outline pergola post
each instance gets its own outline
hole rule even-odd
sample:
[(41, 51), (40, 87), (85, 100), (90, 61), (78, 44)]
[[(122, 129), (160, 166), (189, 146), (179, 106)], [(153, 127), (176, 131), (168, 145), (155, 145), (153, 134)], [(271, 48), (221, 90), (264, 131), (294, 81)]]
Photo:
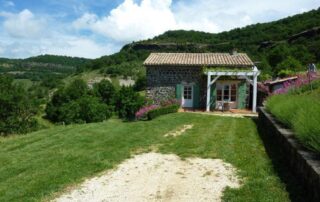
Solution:
[[(216, 82), (219, 77), (222, 76), (241, 76), (245, 78), (251, 85), (253, 85), (252, 107), (252, 112), (256, 113), (257, 99), (257, 77), (258, 77), (260, 73), (256, 66), (255, 65), (252, 69), (252, 71), (241, 71), (237, 72), (233, 71), (208, 71), (207, 74), (207, 94), (206, 111), (209, 112), (210, 110), (210, 103), (211, 85), (215, 82)], [(212, 81), (211, 80), (211, 76), (216, 76)], [(249, 75), (251, 77), (252, 75), (253, 79), (251, 80), (249, 79)]]
[(210, 72), (208, 72), (207, 77), (207, 98), (206, 107), (206, 111), (209, 112), (210, 110), (210, 98), (211, 94), (210, 96), (211, 90), (211, 76)]
[(253, 73), (253, 99), (252, 108), (252, 112), (256, 113), (257, 97), (257, 78), (259, 73), (257, 68), (255, 65), (253, 68), (254, 75)]

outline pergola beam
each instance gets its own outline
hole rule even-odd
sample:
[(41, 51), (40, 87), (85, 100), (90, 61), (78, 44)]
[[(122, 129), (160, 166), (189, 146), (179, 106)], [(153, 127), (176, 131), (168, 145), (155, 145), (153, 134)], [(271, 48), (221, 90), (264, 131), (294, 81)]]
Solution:
[[(257, 77), (259, 76), (260, 72), (255, 65), (252, 70), (253, 71), (227, 71), (209, 70), (204, 74), (207, 74), (207, 96), (206, 111), (210, 111), (210, 101), (211, 85), (217, 81), (217, 79), (221, 76), (243, 76), (252, 86), (253, 84), (253, 98), (252, 102), (253, 102), (252, 106), (252, 110), (255, 114), (256, 110), (257, 100)], [(212, 81), (211, 80), (211, 76), (216, 76)], [(252, 80), (247, 77), (251, 76), (254, 78)]]
[(247, 81), (252, 85), (254, 85), (253, 80), (250, 79), (246, 76), (244, 76)]
[[(211, 85), (217, 81), (220, 76), (216, 76), (210, 83), (210, 85)], [(210, 77), (210, 79), (211, 79), (211, 78)]]
[(250, 71), (241, 71), (237, 72), (233, 71), (214, 71), (216, 70), (210, 71), (210, 70), (205, 74), (209, 75), (209, 74), (213, 76), (219, 76), (217, 75), (222, 76), (253, 76), (255, 73), (252, 71), (248, 72)]

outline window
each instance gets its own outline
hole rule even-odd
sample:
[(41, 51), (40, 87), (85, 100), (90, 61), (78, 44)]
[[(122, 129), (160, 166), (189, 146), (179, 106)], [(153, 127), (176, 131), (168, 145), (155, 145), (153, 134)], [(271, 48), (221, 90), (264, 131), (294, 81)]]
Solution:
[(184, 86), (184, 99), (192, 99), (192, 87), (190, 86)]
[(223, 92), (224, 90), (223, 100), (225, 101), (229, 101), (229, 96), (230, 86), (228, 85), (224, 85)]
[(237, 98), (237, 84), (222, 84), (217, 86), (217, 92), (216, 90), (217, 96), (217, 101), (235, 102)]

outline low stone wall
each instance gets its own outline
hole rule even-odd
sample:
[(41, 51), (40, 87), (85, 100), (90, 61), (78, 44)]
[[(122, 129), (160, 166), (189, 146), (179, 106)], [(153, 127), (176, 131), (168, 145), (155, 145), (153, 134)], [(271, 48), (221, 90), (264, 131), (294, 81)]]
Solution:
[(297, 140), (294, 136), (294, 133), (290, 130), (285, 128), (279, 123), (275, 119), (272, 115), (266, 112), (265, 108), (261, 107), (259, 110), (259, 115), (258, 126), (259, 132), (263, 140), (267, 150), (271, 150), (278, 155), (283, 155), (281, 163), (289, 167), (295, 177), (303, 187), (306, 197), (305, 201), (320, 201), (320, 155), (313, 152), (307, 149), (300, 143)]
[(160, 104), (161, 101), (166, 100), (172, 99), (175, 98), (175, 87), (171, 86), (166, 86), (168, 87), (147, 87), (146, 92), (146, 97), (155, 101), (155, 103)]

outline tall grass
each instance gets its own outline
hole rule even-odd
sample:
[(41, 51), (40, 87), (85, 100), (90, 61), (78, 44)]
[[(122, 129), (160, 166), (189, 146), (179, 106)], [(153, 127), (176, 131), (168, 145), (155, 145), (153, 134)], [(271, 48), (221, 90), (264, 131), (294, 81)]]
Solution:
[(319, 97), (320, 93), (320, 88), (313, 91), (307, 91), (298, 94), (294, 93), (284, 94), (271, 96), (267, 101), (266, 107), (268, 111), (272, 113), (278, 120), (290, 128), (294, 130), (297, 137), (300, 142), (308, 148), (319, 153), (320, 153), (320, 101)]

